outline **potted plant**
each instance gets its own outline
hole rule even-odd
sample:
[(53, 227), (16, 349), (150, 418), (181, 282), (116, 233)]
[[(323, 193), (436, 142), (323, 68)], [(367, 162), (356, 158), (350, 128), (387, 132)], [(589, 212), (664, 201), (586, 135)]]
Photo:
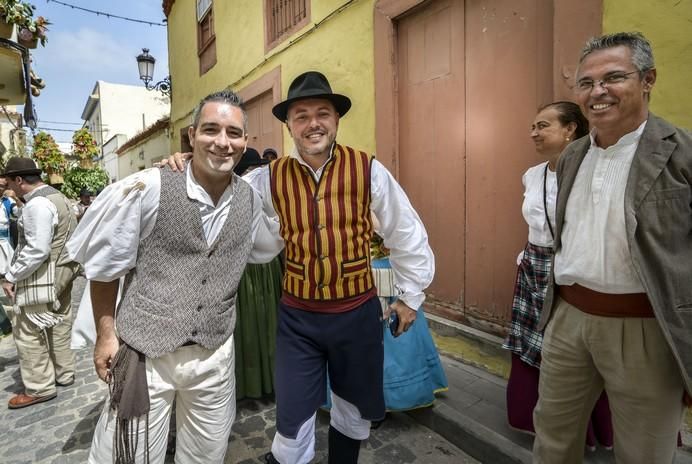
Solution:
[(47, 27), (50, 23), (47, 19), (41, 16), (34, 19), (35, 6), (20, 0), (0, 0), (0, 37), (10, 38), (13, 28), (16, 24), (17, 30), (17, 41), (22, 45), (28, 48), (36, 48), (39, 42), (44, 46), (47, 39), (46, 35)]
[(99, 166), (91, 169), (86, 169), (78, 166), (74, 166), (67, 170), (64, 176), (64, 182), (61, 188), (61, 192), (68, 197), (75, 199), (79, 197), (79, 192), (85, 188), (93, 192), (99, 192), (109, 183), (109, 176), (107, 172)]
[(62, 173), (66, 170), (67, 164), (64, 156), (57, 144), (51, 135), (45, 132), (41, 131), (34, 136), (34, 140), (32, 157), (40, 167), (48, 176), (50, 184), (63, 184)]
[(0, 0), (0, 38), (4, 38), (7, 39), (11, 38), (14, 27), (13, 23), (9, 22), (7, 18), (8, 12), (13, 5), (15, 0)]
[(78, 130), (73, 134), (72, 143), (72, 150), (75, 157), (79, 159), (80, 165), (83, 168), (88, 169), (92, 167), (93, 163), (93, 158), (99, 154), (99, 149), (96, 142), (86, 127)]
[(31, 19), (19, 29), (17, 36), (19, 44), (32, 49), (36, 48), (39, 42), (44, 47), (47, 41), (47, 37), (46, 33), (48, 29), (47, 26), (51, 24), (44, 16), (38, 16), (35, 20)]

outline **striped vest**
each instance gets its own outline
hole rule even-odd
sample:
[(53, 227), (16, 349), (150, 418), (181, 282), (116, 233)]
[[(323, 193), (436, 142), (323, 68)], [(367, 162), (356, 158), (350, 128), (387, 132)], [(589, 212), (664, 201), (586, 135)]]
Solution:
[(281, 221), (280, 233), (285, 242), (286, 266), (283, 283), (283, 291), (294, 297), (307, 300), (329, 301), (357, 296), (373, 289), (373, 281), (370, 265), (369, 243), (372, 236), (372, 224), (370, 214), (370, 181), (372, 156), (345, 146), (335, 145), (332, 157), (327, 163), (317, 183), (308, 167), (300, 164), (294, 157), (283, 157), (270, 164), (272, 201)]

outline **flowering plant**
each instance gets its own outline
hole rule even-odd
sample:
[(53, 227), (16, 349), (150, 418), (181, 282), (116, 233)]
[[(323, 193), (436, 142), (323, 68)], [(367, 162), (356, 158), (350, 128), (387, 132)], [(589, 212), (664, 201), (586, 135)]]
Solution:
[(47, 39), (46, 33), (48, 30), (47, 26), (51, 24), (45, 17), (39, 16), (34, 20), (35, 6), (20, 0), (0, 0), (0, 17), (4, 18), (7, 23), (17, 25), (18, 35), (23, 41), (39, 40), (42, 46), (45, 46)]
[(72, 150), (74, 156), (81, 160), (91, 160), (100, 153), (96, 142), (87, 128), (82, 128), (73, 133), (72, 144)]
[(36, 39), (40, 42), (42, 46), (46, 46), (47, 38), (46, 32), (48, 31), (47, 25), (51, 24), (44, 16), (38, 16), (35, 20), (31, 19), (22, 27), (20, 29), (18, 33), (22, 39), (28, 41)]
[(32, 157), (43, 171), (50, 171), (58, 173), (63, 172), (67, 166), (66, 160), (52, 136), (46, 132), (40, 131), (34, 137)]
[(11, 24), (15, 24), (20, 27), (26, 26), (33, 18), (34, 6), (25, 2), (14, 0), (0, 0), (0, 16), (4, 18), (7, 23)]

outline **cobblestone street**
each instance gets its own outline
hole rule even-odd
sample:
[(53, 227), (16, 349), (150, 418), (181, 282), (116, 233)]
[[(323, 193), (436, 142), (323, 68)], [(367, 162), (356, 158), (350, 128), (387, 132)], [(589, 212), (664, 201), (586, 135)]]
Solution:
[[(76, 382), (71, 386), (58, 389), (58, 396), (55, 400), (18, 410), (8, 410), (6, 404), (11, 395), (22, 391), (17, 355), (12, 337), (8, 336), (0, 340), (0, 433), (3, 443), (0, 453), (0, 461), (4, 464), (76, 464), (86, 462), (94, 428), (108, 389), (96, 376), (92, 365), (90, 348), (77, 351)], [(461, 464), (478, 462), (441, 437), (402, 413), (391, 414), (362, 447), (360, 462), (364, 464), (412, 463)], [(269, 449), (274, 432), (275, 407), (272, 401), (245, 400), (240, 402), (225, 462), (229, 464), (246, 464), (263, 462), (261, 458)], [(328, 417), (326, 413), (318, 413), (318, 422), (316, 463), (326, 462), (326, 452)], [(73, 295), (73, 303), (76, 311), (85, 281), (78, 278)], [(166, 462), (173, 462), (172, 456), (167, 456)]]

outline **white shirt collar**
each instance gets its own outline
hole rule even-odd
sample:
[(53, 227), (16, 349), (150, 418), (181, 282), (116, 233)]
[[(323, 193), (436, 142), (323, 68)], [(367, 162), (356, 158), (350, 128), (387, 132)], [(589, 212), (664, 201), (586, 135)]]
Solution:
[[(619, 147), (623, 147), (629, 145), (638, 143), (645, 128), (648, 118), (635, 130), (622, 136), (611, 148)], [(591, 145), (592, 147), (599, 148), (595, 141), (596, 131), (595, 127), (590, 133)]]
[(190, 199), (201, 203), (212, 208), (220, 208), (226, 206), (232, 197), (233, 189), (233, 181), (228, 185), (224, 191), (217, 205), (215, 205), (210, 196), (206, 191), (196, 180), (193, 175), (191, 163), (189, 161), (186, 172), (186, 187), (187, 195)]
[(322, 166), (315, 171), (310, 166), (302, 157), (294, 146), (289, 155), (294, 158), (302, 165), (306, 166), (311, 169), (314, 173), (321, 171), (328, 162), (333, 158), (333, 154), (336, 143), (337, 142), (333, 142), (330, 148), (330, 154), (329, 156)]

